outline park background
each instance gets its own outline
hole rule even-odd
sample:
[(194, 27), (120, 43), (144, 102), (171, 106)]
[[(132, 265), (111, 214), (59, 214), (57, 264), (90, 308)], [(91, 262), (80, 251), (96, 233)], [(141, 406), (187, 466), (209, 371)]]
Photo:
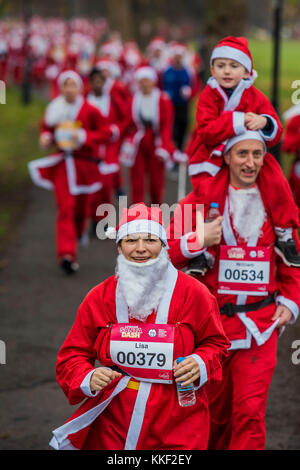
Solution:
[[(48, 99), (47, 88), (16, 86), (8, 81), (6, 85), (6, 103), (0, 105), (0, 337), (7, 345), (7, 364), (0, 366), (0, 449), (47, 449), (52, 429), (59, 426), (68, 418), (72, 411), (55, 380), (55, 363), (57, 352), (73, 322), (77, 307), (90, 288), (113, 273), (114, 253), (111, 241), (91, 245), (81, 256), (85, 266), (77, 279), (64, 279), (57, 273), (53, 258), (55, 209), (52, 194), (33, 187), (27, 168), (28, 161), (43, 155), (38, 145), (39, 125)], [(135, 39), (143, 51), (152, 37), (162, 35), (168, 40), (183, 41), (201, 53), (206, 65), (203, 77), (209, 77), (207, 63), (211, 49), (218, 40), (227, 35), (245, 35), (248, 39), (258, 77), (255, 84), (274, 102), (281, 117), (292, 106), (293, 82), (300, 79), (300, 2), (296, 0), (275, 1), (269, 0), (185, 0), (96, 0), (8, 1), (0, 0), (0, 21), (29, 20), (34, 16), (62, 18), (69, 22), (73, 17), (100, 18), (107, 24), (98, 43), (104, 42), (112, 31), (119, 31), (123, 40)], [(299, 320), (290, 334), (283, 335), (278, 355), (278, 366), (270, 392), (267, 410), (267, 449), (300, 449), (299, 386), (299, 367), (291, 363), (292, 341), (300, 337)], [(278, 158), (287, 177), (290, 172), (293, 156), (279, 152)], [(176, 182), (169, 180), (167, 184), (167, 202), (174, 204), (176, 197)], [(190, 127), (193, 127), (196, 98), (190, 110)], [(277, 58), (277, 72), (274, 76), (276, 39), (279, 46)], [(111, 250), (111, 260), (107, 256), (107, 249)]]

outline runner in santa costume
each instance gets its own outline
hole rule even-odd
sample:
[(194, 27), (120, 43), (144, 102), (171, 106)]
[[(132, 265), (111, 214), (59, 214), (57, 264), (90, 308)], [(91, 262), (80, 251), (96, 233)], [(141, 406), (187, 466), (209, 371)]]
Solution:
[[(58, 354), (57, 365), (57, 379), (71, 404), (76, 404), (88, 398), (64, 425), (53, 431), (54, 436), (50, 444), (56, 449), (109, 450), (174, 449), (205, 449), (207, 445), (209, 420), (205, 386), (213, 378), (218, 381), (221, 377), (221, 362), (226, 355), (229, 343), (223, 332), (215, 298), (209, 293), (207, 288), (189, 276), (177, 271), (171, 263), (167, 253), (168, 245), (160, 208), (148, 208), (142, 203), (123, 210), (116, 236), (119, 256), (117, 260), (116, 273), (90, 291), (80, 306), (73, 326)], [(195, 405), (184, 407), (179, 405), (175, 381), (185, 384), (194, 383), (196, 398)], [(174, 362), (180, 355), (185, 357), (181, 367)], [(96, 358), (102, 366), (95, 368)]]
[[(256, 74), (253, 68), (252, 59), (246, 38), (226, 37), (213, 50), (211, 57), (211, 70), (212, 74), (199, 98), (196, 112), (197, 128), (193, 142), (186, 151), (189, 155), (189, 173), (194, 188), (205, 188), (211, 178), (216, 176), (223, 164), (222, 153), (226, 144), (227, 139), (244, 133), (246, 129), (258, 131), (264, 138), (268, 146), (272, 147), (279, 141), (282, 131), (282, 127), (274, 108), (264, 94), (253, 86)], [(292, 230), (298, 225), (299, 219), (298, 211), (289, 187), (279, 165), (271, 154), (267, 154), (265, 158), (261, 181), (260, 191), (270, 211), (274, 225), (277, 231), (277, 249), (285, 261), (296, 266), (300, 266), (300, 257), (289, 259), (290, 246), (295, 251), (295, 242), (292, 238)]]
[(154, 68), (157, 74), (158, 79), (157, 82), (157, 86), (162, 90), (162, 75), (164, 71), (168, 65), (168, 60), (169, 60), (167, 52), (167, 45), (164, 39), (160, 37), (154, 37), (149, 43), (146, 50), (146, 57), (148, 61), (150, 66)]
[(174, 114), (172, 102), (166, 94), (158, 89), (155, 85), (157, 78), (155, 70), (148, 66), (143, 66), (136, 71), (136, 79), (139, 84), (140, 90), (135, 93), (132, 99), (131, 108), (131, 122), (128, 130), (128, 134), (125, 138), (121, 148), (121, 154), (120, 159), (124, 166), (130, 167), (130, 180), (132, 193), (131, 198), (133, 204), (144, 200), (145, 194), (145, 176), (149, 177), (149, 189), (151, 204), (161, 204), (163, 201), (165, 173), (165, 168), (172, 167), (174, 160), (180, 157), (180, 153), (176, 148), (172, 140), (173, 116)]
[(89, 213), (91, 195), (101, 188), (100, 174), (97, 167), (98, 160), (96, 150), (100, 143), (109, 141), (118, 135), (117, 126), (113, 126), (101, 115), (97, 109), (86, 101), (80, 92), (82, 85), (81, 77), (75, 71), (64, 71), (59, 78), (59, 83), (61, 95), (48, 104), (43, 120), (40, 140), (41, 146), (46, 149), (55, 144), (58, 148), (56, 153), (29, 163), (29, 172), (34, 183), (41, 187), (54, 190), (57, 207), (56, 236), (56, 246), (58, 261), (66, 272), (71, 273), (79, 268), (76, 262), (77, 244), (77, 239), (81, 237), (84, 231), (87, 217)]
[(295, 155), (295, 158), (292, 167), (290, 175), (289, 180), (294, 196), (297, 205), (300, 209), (300, 104), (293, 106), (283, 114), (287, 122), (286, 128), (282, 145), (282, 150), (287, 153), (291, 153)]
[[(93, 230), (93, 234), (95, 234), (95, 226), (101, 217), (97, 215), (97, 207), (101, 204), (112, 203), (112, 193), (118, 185), (119, 188), (121, 180), (119, 158), (120, 148), (125, 131), (129, 123), (129, 95), (123, 92), (123, 85), (118, 85), (114, 79), (104, 73), (102, 69), (97, 66), (91, 71), (90, 78), (91, 90), (87, 96), (87, 100), (98, 109), (102, 116), (106, 118), (111, 125), (115, 125), (119, 130), (119, 138), (112, 142), (101, 143), (98, 148), (98, 156), (101, 161), (98, 167), (102, 177), (103, 187), (96, 193), (92, 196), (91, 215)], [(105, 66), (102, 62), (101, 67)]]
[[(176, 267), (182, 268), (188, 264), (189, 260), (203, 251), (205, 243), (199, 241), (200, 225), (196, 226), (196, 205), (204, 203), (204, 218), (211, 202), (218, 202), (222, 216), (212, 222), (204, 224), (204, 240), (214, 233), (216, 241), (222, 228), (222, 241), (216, 244), (212, 266), (201, 280), (217, 299), (225, 332), (231, 342), (230, 355), (224, 362), (222, 384), (209, 384), (208, 391), (211, 418), (210, 449), (263, 450), (265, 445), (265, 411), (267, 396), (276, 362), (276, 350), (278, 333), (284, 325), (295, 322), (298, 315), (300, 300), (300, 274), (299, 269), (287, 266), (276, 254), (274, 248), (276, 237), (273, 223), (268, 210), (262, 199), (257, 185), (264, 159), (264, 142), (258, 132), (246, 132), (245, 134), (229, 140), (226, 149), (225, 160), (226, 164), (213, 180), (208, 189), (206, 201), (201, 200), (194, 191), (180, 201), (168, 230), (171, 260)], [(190, 230), (187, 234), (182, 225), (183, 215), (191, 206), (193, 207)], [(299, 248), (299, 241), (295, 230), (294, 236)]]
[[(101, 107), (100, 111), (108, 114), (112, 122), (116, 122), (120, 127), (120, 137), (114, 146), (110, 146), (105, 152), (105, 162), (111, 166), (112, 172), (105, 168), (102, 164), (103, 174), (108, 176), (112, 190), (116, 191), (117, 196), (123, 194), (122, 185), (122, 176), (119, 161), (120, 146), (123, 139), (123, 130), (128, 125), (129, 115), (129, 104), (131, 97), (129, 90), (119, 79), (121, 72), (120, 68), (117, 62), (107, 58), (102, 58), (96, 62), (93, 73), (95, 80), (99, 82), (99, 74), (96, 74), (96, 70), (100, 71), (105, 82), (101, 90), (101, 99), (102, 105), (99, 104), (99, 97), (94, 101), (97, 108)], [(100, 92), (92, 90), (88, 99), (93, 100), (92, 95)]]

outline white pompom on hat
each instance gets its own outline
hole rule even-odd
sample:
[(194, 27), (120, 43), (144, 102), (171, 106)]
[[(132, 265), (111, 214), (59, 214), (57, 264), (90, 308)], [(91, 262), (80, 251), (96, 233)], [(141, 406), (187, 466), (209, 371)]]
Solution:
[(122, 211), (120, 222), (116, 228), (110, 227), (106, 230), (107, 238), (116, 239), (116, 244), (125, 237), (132, 234), (141, 233), (151, 234), (157, 236), (163, 242), (166, 247), (168, 247), (167, 236), (165, 228), (163, 224), (162, 213), (159, 207), (148, 207), (143, 203), (139, 203), (128, 209), (124, 208)]

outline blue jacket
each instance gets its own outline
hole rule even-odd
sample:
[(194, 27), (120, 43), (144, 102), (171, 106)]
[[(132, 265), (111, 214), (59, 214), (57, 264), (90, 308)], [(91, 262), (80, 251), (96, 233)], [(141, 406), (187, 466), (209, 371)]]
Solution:
[(174, 105), (178, 105), (186, 103), (190, 98), (185, 98), (181, 95), (180, 90), (182, 86), (191, 86), (191, 80), (189, 72), (185, 67), (178, 69), (171, 66), (164, 71), (162, 79), (162, 83), (163, 89), (170, 97)]

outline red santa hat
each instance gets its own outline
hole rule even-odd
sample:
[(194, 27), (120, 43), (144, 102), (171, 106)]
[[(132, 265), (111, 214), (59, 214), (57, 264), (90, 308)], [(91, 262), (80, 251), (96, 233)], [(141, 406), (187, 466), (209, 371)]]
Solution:
[(67, 79), (71, 79), (75, 82), (79, 89), (82, 89), (83, 87), (83, 82), (79, 74), (73, 70), (66, 70), (62, 72), (61, 72), (59, 76), (58, 77), (58, 82), (59, 88), (61, 88)]
[(147, 78), (153, 81), (154, 83), (157, 82), (158, 77), (157, 76), (155, 69), (149, 66), (142, 66), (138, 68), (137, 69), (135, 73), (135, 78), (137, 81)]
[(120, 45), (117, 43), (113, 41), (107, 41), (100, 46), (100, 51), (101, 55), (107, 55), (112, 57), (117, 60), (119, 57), (121, 52), (120, 49)]
[(149, 43), (147, 47), (147, 49), (150, 53), (151, 52), (158, 49), (161, 50), (165, 47), (165, 43), (166, 44), (164, 39), (160, 37), (154, 37)]
[(240, 134), (229, 139), (228, 139), (224, 148), (223, 154), (227, 153), (236, 143), (246, 140), (256, 140), (260, 141), (263, 145), (264, 149), (264, 152), (266, 152), (266, 146), (265, 141), (263, 137), (259, 131), (255, 131), (247, 130), (242, 134)]
[(179, 55), (183, 56), (187, 51), (187, 49), (185, 45), (177, 42), (175, 42), (171, 45), (170, 50), (170, 55), (173, 57), (177, 55)]
[(106, 57), (101, 59), (96, 62), (95, 67), (99, 70), (108, 70), (113, 78), (120, 77), (121, 75), (121, 70), (117, 62)]
[(220, 41), (217, 46), (213, 49), (210, 60), (210, 64), (212, 65), (214, 59), (220, 58), (227, 59), (231, 59), (236, 61), (243, 65), (251, 75), (252, 74), (253, 64), (253, 60), (248, 46), (248, 42), (246, 38), (242, 37), (238, 37), (228, 36)]
[(143, 203), (139, 203), (128, 209), (127, 208), (123, 208), (120, 222), (116, 229), (109, 227), (106, 232), (107, 237), (113, 239), (115, 238), (117, 243), (126, 236), (137, 233), (143, 233), (155, 235), (168, 247), (166, 231), (162, 219), (162, 213), (159, 207), (148, 207)]

